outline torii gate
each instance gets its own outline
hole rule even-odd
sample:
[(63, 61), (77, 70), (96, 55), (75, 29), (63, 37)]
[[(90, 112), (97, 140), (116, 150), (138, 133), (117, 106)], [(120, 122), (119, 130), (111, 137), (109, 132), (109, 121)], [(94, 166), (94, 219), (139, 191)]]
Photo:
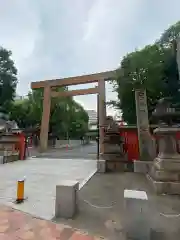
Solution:
[[(79, 76), (67, 78), (34, 82), (31, 83), (31, 88), (33, 89), (44, 88), (43, 109), (41, 125), (40, 138), (40, 149), (42, 152), (46, 151), (47, 147), (48, 140), (49, 122), (50, 115), (51, 97), (73, 96), (80, 95), (94, 94), (98, 94), (98, 100), (99, 122), (99, 134), (100, 142), (99, 140), (100, 148), (100, 153), (104, 152), (103, 147), (104, 149), (103, 140), (104, 136), (102, 128), (105, 122), (106, 112), (106, 106), (105, 85), (105, 81), (108, 80), (112, 80), (114, 76), (114, 71), (106, 71), (108, 72), (95, 73), (95, 74)], [(84, 89), (76, 90), (61, 92), (57, 92), (52, 88), (56, 87), (61, 86), (66, 86), (82, 84), (91, 83), (96, 83), (94, 82), (98, 82), (98, 86), (93, 88)]]

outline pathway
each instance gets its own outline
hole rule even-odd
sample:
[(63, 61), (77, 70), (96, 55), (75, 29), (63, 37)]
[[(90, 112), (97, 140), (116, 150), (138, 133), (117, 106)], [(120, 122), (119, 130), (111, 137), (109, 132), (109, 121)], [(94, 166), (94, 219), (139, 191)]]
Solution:
[[(56, 185), (60, 184), (61, 181), (66, 180), (72, 180), (79, 181), (81, 187), (85, 183), (88, 178), (96, 171), (96, 161), (92, 160), (76, 159), (71, 159), (31, 158), (25, 161), (20, 161), (2, 165), (0, 165), (0, 174), (1, 178), (0, 185), (0, 203), (5, 204), (12, 207), (45, 219), (49, 220), (54, 217), (55, 201), (55, 197)], [(25, 187), (25, 197), (29, 197), (23, 204), (19, 205), (13, 203), (16, 197), (16, 182), (26, 176)]]
[[(145, 175), (141, 174), (125, 172), (127, 173), (119, 173), (97, 174), (80, 190), (79, 199), (79, 214), (72, 220), (55, 219), (57, 222), (70, 225), (74, 228), (83, 229), (93, 235), (103, 236), (104, 237), (113, 240), (122, 240), (121, 236), (124, 232), (124, 226), (125, 222), (131, 220), (131, 216), (128, 216), (126, 211), (124, 211), (124, 189), (141, 190), (147, 192), (148, 198), (148, 212), (144, 220), (144, 227), (147, 223), (151, 228), (151, 240), (180, 240), (180, 196), (158, 195), (155, 194)], [(137, 230), (137, 231), (141, 231), (141, 224)]]
[(56, 224), (49, 221), (42, 220), (23, 213), (14, 209), (0, 205), (0, 239), (5, 240), (101, 240), (98, 238), (90, 236), (85, 233), (81, 232), (70, 227), (62, 224)]
[[(56, 224), (49, 220), (54, 217), (55, 186), (63, 179), (76, 180), (80, 181), (80, 186), (82, 186), (88, 178), (96, 169), (96, 151), (97, 147), (95, 143), (90, 145), (72, 149), (51, 150), (47, 153), (37, 156), (39, 157), (31, 158), (25, 161), (20, 161), (7, 164), (0, 166), (0, 173), (1, 177), (0, 188), (0, 211), (0, 239), (5, 240), (55, 240), (102, 240), (102, 238), (93, 237), (83, 232), (64, 224)], [(16, 196), (16, 181), (26, 175), (25, 190), (25, 194), (28, 198), (23, 204), (17, 205), (13, 203)], [(47, 220), (42, 220), (43, 218)]]
[(96, 160), (97, 158), (97, 143), (95, 142), (92, 143), (87, 145), (82, 145), (78, 147), (70, 147), (62, 149), (49, 149), (47, 152), (43, 153), (36, 153), (35, 155), (42, 158), (55, 158), (72, 159), (91, 159)]

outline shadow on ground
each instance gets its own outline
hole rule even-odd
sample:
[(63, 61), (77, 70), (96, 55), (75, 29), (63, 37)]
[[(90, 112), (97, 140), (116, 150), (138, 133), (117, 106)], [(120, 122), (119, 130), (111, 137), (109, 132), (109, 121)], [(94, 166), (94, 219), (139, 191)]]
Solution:
[(118, 174), (97, 174), (80, 190), (80, 204), (79, 213), (73, 220), (68, 220), (58, 219), (57, 222), (61, 222), (69, 224), (75, 228), (82, 229), (89, 232), (89, 233), (105, 237), (112, 240), (115, 239), (133, 239), (131, 238), (124, 238), (124, 221), (130, 221), (131, 216), (127, 216), (124, 210), (124, 200), (123, 195), (124, 189), (144, 190), (147, 192), (149, 201), (148, 210), (144, 223), (138, 227), (137, 231), (140, 231), (147, 223), (151, 228), (151, 235), (150, 239), (157, 240), (178, 240), (180, 235), (180, 198), (177, 196), (157, 196), (150, 187), (146, 178), (144, 175), (132, 173), (122, 173)]

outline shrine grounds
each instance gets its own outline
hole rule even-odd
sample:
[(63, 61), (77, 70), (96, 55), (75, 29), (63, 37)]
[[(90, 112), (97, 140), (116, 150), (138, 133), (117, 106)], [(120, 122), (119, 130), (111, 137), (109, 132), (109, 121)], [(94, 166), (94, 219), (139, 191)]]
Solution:
[[(0, 174), (1, 178), (0, 187), (0, 203), (5, 204), (12, 207), (36, 216), (42, 218), (50, 220), (54, 217), (55, 201), (55, 196), (56, 186), (60, 182), (64, 180), (74, 180), (79, 181), (80, 188), (96, 170), (96, 161), (92, 160), (72, 159), (62, 159), (34, 158), (30, 158), (25, 161), (19, 161), (11, 163), (0, 165)], [(21, 204), (15, 204), (16, 197), (17, 181), (23, 179), (25, 176), (25, 196), (27, 199)]]
[[(128, 216), (124, 210), (124, 189), (128, 189), (146, 191), (148, 196), (148, 213), (143, 224), (149, 224), (151, 228), (151, 239), (155, 240), (162, 239), (179, 239), (180, 231), (180, 196), (157, 196), (151, 187), (145, 175), (134, 173), (116, 173), (98, 174), (92, 175), (96, 170), (95, 150), (97, 146), (92, 145), (81, 148), (58, 150), (59, 151), (52, 150), (42, 155), (35, 157), (31, 156), (28, 160), (5, 164), (0, 166), (0, 174), (1, 178), (0, 187), (0, 203), (30, 214), (37, 217), (54, 221), (58, 223), (68, 224), (74, 228), (87, 232), (91, 235), (100, 236), (109, 239), (123, 239), (124, 228), (123, 227), (125, 220), (131, 220), (131, 216)], [(81, 188), (79, 194), (79, 214), (70, 220), (58, 219), (54, 219), (54, 206), (56, 185), (63, 179), (70, 180), (79, 180)], [(25, 195), (27, 198), (24, 203), (18, 205), (14, 203), (16, 196), (16, 182), (25, 176), (26, 179), (25, 184)], [(142, 226), (138, 226), (138, 231), (141, 231)], [(86, 181), (93, 175), (93, 176), (86, 184)]]
[(136, 173), (126, 173), (95, 174), (85, 186), (80, 191), (80, 213), (72, 220), (57, 219), (56, 222), (66, 223), (77, 229), (81, 229), (88, 230), (89, 233), (105, 237), (112, 240), (116, 239), (120, 240), (123, 239), (124, 230), (123, 226), (125, 221), (130, 221), (134, 213), (132, 211), (132, 215), (128, 215), (124, 208), (124, 189), (128, 189), (146, 191), (148, 198), (148, 212), (144, 220), (143, 225), (138, 226), (137, 231), (139, 231), (148, 224), (151, 228), (150, 239), (155, 240), (163, 240), (161, 239), (170, 240), (179, 240), (180, 232), (180, 196), (174, 196), (164, 195), (160, 196), (156, 195), (150, 185), (145, 175)]

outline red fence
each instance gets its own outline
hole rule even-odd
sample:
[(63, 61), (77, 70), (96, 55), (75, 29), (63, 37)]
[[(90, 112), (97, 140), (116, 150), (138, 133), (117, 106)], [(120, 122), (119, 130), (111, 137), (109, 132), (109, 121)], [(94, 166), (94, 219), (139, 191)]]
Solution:
[[(135, 126), (134, 128), (122, 127), (121, 130), (121, 136), (123, 136), (125, 141), (124, 147), (126, 151), (128, 156), (128, 160), (131, 161), (140, 159), (139, 158), (139, 149), (138, 136), (137, 129)], [(177, 149), (180, 154), (180, 131), (179, 131), (176, 136), (177, 140)], [(157, 151), (158, 153), (158, 148)]]

